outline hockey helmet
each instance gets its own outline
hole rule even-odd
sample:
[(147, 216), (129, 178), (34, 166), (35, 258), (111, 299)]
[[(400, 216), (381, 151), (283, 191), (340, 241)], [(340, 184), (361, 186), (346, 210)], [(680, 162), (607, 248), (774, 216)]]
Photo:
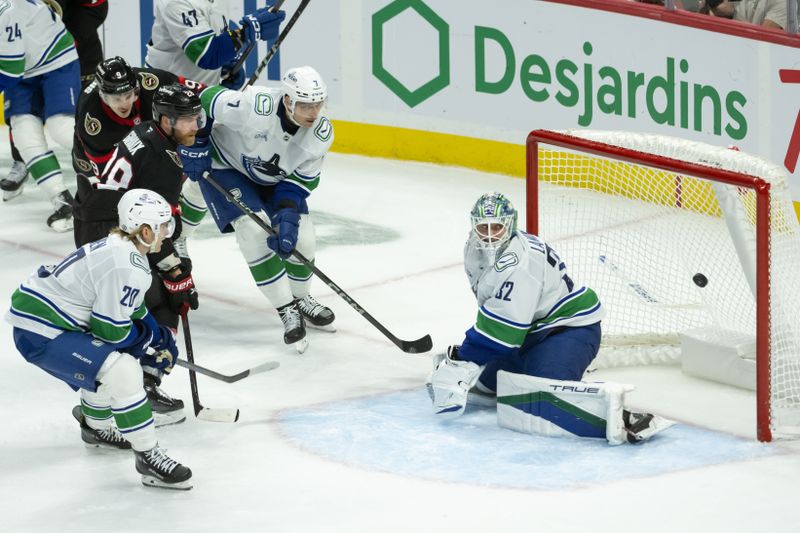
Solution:
[(497, 250), (505, 245), (515, 233), (517, 229), (517, 211), (511, 203), (504, 195), (495, 192), (483, 194), (475, 203), (470, 213), (471, 223), (471, 230), (479, 247), (491, 250)]
[(153, 98), (153, 119), (158, 122), (162, 116), (170, 118), (174, 122), (177, 118), (198, 115), (198, 126), (202, 126), (205, 120), (203, 110), (199, 96), (195, 91), (181, 84), (175, 83), (159, 87)]
[(160, 233), (161, 224), (168, 223), (167, 232), (165, 238), (171, 237), (175, 228), (175, 224), (171, 207), (161, 195), (153, 191), (145, 189), (131, 189), (124, 194), (119, 201), (117, 208), (119, 220), (119, 228), (129, 234), (135, 233), (142, 225), (148, 225), (153, 231), (156, 237), (152, 243), (142, 243), (149, 246), (155, 243)]
[(98, 64), (95, 71), (95, 80), (101, 93), (108, 95), (116, 95), (121, 94), (138, 89), (138, 79), (130, 66), (122, 57), (118, 56), (104, 60)]
[(284, 94), (290, 98), (289, 111), (293, 113), (294, 109), (296, 103), (317, 104), (320, 106), (327, 100), (327, 87), (320, 74), (313, 68), (309, 66), (302, 66), (289, 69), (284, 75), (282, 81), (282, 89)]

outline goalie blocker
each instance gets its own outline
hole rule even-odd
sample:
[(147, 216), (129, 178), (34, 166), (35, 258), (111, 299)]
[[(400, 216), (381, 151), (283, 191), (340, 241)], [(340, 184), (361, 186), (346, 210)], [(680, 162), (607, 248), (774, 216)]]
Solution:
[(633, 390), (633, 386), (628, 384), (554, 380), (502, 371), (497, 373), (497, 408), (498, 424), (502, 427), (526, 433), (543, 435), (607, 439), (611, 445), (642, 442), (675, 423), (660, 416), (645, 413), (636, 413), (624, 409), (624, 394)]

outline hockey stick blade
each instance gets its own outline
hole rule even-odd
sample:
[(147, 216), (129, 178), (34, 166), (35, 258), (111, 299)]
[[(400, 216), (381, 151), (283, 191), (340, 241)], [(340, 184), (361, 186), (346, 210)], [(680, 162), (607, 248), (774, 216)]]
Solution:
[(413, 341), (403, 341), (398, 339), (400, 344), (399, 345), (402, 351), (410, 354), (423, 353), (430, 351), (433, 345), (431, 335), (426, 335), (423, 337)]
[[(316, 276), (366, 320), (405, 353), (417, 354), (429, 351), (432, 347), (432, 341), (429, 334), (415, 341), (405, 341), (395, 336), (381, 323), (370, 314), (347, 293), (295, 248), (290, 254), (311, 270)], [(244, 214), (252, 220), (269, 235), (276, 236), (275, 230), (257, 215), (244, 203), (216, 181), (209, 171), (203, 172), (203, 178)]]
[(197, 418), (206, 421), (232, 423), (238, 421), (240, 413), (239, 409), (221, 408), (209, 408), (203, 407), (196, 415)]
[(233, 375), (225, 375), (197, 365), (181, 359), (176, 359), (175, 364), (211, 378), (229, 383), (233, 383), (241, 380), (253, 374), (259, 373), (275, 369), (279, 367), (281, 363), (274, 361), (269, 361), (255, 367)]

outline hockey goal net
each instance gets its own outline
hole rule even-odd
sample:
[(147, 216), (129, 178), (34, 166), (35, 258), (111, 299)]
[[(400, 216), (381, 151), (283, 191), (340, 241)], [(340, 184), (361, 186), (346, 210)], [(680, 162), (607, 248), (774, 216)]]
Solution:
[(789, 191), (786, 174), (777, 166), (745, 153), (685, 140), (647, 134), (585, 131), (557, 132), (536, 129), (527, 138), (527, 230), (549, 240), (565, 260), (572, 275), (598, 293), (608, 312), (603, 324), (604, 338), (598, 361), (600, 365), (667, 363), (679, 360), (685, 335), (701, 335), (709, 345), (752, 338), (758, 439), (766, 442), (778, 437), (800, 438), (800, 229)]

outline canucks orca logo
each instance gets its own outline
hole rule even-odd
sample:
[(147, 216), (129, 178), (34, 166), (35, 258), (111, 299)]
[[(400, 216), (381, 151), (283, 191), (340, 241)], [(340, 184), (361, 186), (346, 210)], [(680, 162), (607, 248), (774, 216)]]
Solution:
[(260, 156), (256, 157), (249, 157), (243, 154), (242, 157), (242, 163), (248, 174), (254, 181), (261, 182), (274, 183), (281, 180), (286, 177), (286, 172), (281, 169), (279, 165), (279, 157), (276, 153), (269, 161), (262, 160)]

